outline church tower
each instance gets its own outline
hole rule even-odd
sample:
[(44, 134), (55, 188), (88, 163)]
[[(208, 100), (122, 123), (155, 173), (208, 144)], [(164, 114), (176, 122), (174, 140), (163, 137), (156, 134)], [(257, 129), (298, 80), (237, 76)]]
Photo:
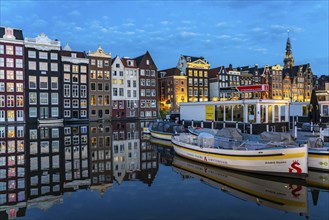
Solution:
[(288, 37), (286, 45), (285, 53), (284, 64), (284, 68), (289, 68), (294, 66), (294, 60), (292, 52), (291, 43), (290, 44), (289, 30), (288, 33)]

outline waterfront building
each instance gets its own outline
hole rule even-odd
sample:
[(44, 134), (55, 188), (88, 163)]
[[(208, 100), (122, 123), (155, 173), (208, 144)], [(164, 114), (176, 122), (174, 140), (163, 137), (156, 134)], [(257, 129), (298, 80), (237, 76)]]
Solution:
[(63, 114), (61, 110), (62, 104), (63, 85), (61, 78), (61, 58), (60, 54), (61, 46), (59, 40), (51, 40), (43, 33), (34, 38), (25, 38), (24, 42), (25, 44), (25, 64), (26, 68), (25, 89), (25, 93), (28, 101), (26, 103), (26, 122), (31, 123), (35, 123), (39, 120), (58, 119), (63, 119)]
[(179, 113), (180, 105), (181, 102), (188, 102), (187, 93), (187, 76), (182, 73), (177, 67), (172, 68), (159, 71), (158, 80), (158, 92), (160, 99), (159, 98), (160, 106), (160, 111), (169, 111), (172, 113)]
[(125, 110), (126, 108), (125, 117), (128, 119), (137, 119), (139, 116), (139, 101), (140, 97), (139, 88), (139, 76), (138, 72), (139, 72), (136, 60), (135, 59), (131, 59), (127, 57), (125, 57), (121, 59), (122, 63), (124, 66), (124, 81), (126, 86), (125, 89)]
[(112, 131), (111, 124), (107, 122), (101, 124), (96, 122), (92, 122), (88, 124), (90, 128), (90, 134), (89, 132), (90, 137), (91, 163), (91, 190), (97, 190), (102, 196), (108, 188), (112, 188), (113, 182), (112, 154)]
[(27, 149), (25, 145), (26, 143), (26, 138), (24, 126), (17, 126), (7, 125), (9, 126), (2, 125), (0, 128), (0, 215), (1, 219), (8, 219), (18, 217), (24, 215), (26, 207), (26, 203), (27, 199), (26, 194), (27, 194), (26, 189), (27, 190), (25, 183), (26, 173), (26, 162), (25, 154)]
[(158, 154), (156, 145), (150, 144), (152, 143), (148, 140), (141, 140), (140, 146), (140, 160), (141, 170), (138, 174), (138, 179), (139, 179), (149, 186), (152, 184), (159, 169), (159, 156)]
[(24, 48), (23, 35), (22, 30), (17, 29), (8, 27), (0, 27), (0, 123), (23, 123), (25, 119), (24, 113), (25, 109), (24, 102), (25, 104), (24, 80), (25, 76), (24, 67)]
[[(249, 68), (249, 66), (244, 66), (246, 67), (240, 67), (236, 69), (240, 70), (240, 85), (241, 87), (245, 86), (256, 85), (253, 80), (254, 76)], [(240, 93), (240, 99), (254, 99), (254, 93), (258, 93), (255, 91), (256, 92), (251, 91), (248, 91)]]
[(274, 66), (272, 66), (270, 67), (270, 71), (269, 86), (270, 98), (273, 99), (279, 100), (283, 99), (282, 90), (282, 78), (283, 80), (282, 73), (283, 67), (278, 64)]
[[(313, 87), (313, 73), (310, 64), (305, 64), (301, 65), (295, 66), (288, 68), (283, 69), (283, 75), (285, 84), (288, 85), (288, 81), (290, 78), (291, 84), (291, 95), (290, 100), (293, 102), (309, 102), (310, 100), (311, 94)], [(287, 93), (287, 90), (284, 90), (283, 93)]]
[(111, 100), (110, 101), (111, 93), (111, 54), (105, 53), (99, 45), (97, 51), (88, 53), (89, 63), (89, 85), (90, 83), (89, 90), (89, 120), (91, 121), (106, 120), (110, 120), (111, 116), (111, 104), (110, 106)]
[(177, 67), (187, 78), (188, 84), (187, 86), (188, 90), (188, 102), (192, 102), (207, 101), (209, 100), (209, 80), (208, 73), (210, 65), (205, 58), (201, 57), (195, 57), (191, 56), (181, 55), (178, 62)]
[(63, 72), (61, 81), (63, 82), (63, 108), (61, 108), (65, 121), (77, 121), (88, 120), (88, 108), (89, 104), (88, 93), (88, 67), (89, 61), (84, 52), (72, 51), (68, 43), (61, 52), (61, 58), (62, 62), (61, 64)]
[(119, 56), (116, 56), (116, 57), (112, 59), (112, 64), (111, 68), (112, 72), (112, 98), (111, 96), (112, 104), (112, 119), (119, 119), (124, 118), (126, 117), (125, 112), (126, 114), (125, 101), (125, 96), (126, 88), (127, 86), (125, 82), (124, 71), (124, 66)]
[(70, 126), (66, 126), (61, 129), (64, 129), (64, 167), (63, 174), (64, 172), (63, 187), (63, 191), (74, 191), (80, 188), (88, 188), (90, 185), (90, 165), (89, 161), (90, 157), (89, 144), (89, 125), (74, 125)]
[(146, 53), (138, 57), (134, 58), (137, 64), (139, 71), (139, 88), (140, 98), (139, 119), (156, 119), (158, 116), (158, 107), (157, 100), (158, 102), (157, 91), (157, 69), (156, 65), (151, 56), (148, 50)]

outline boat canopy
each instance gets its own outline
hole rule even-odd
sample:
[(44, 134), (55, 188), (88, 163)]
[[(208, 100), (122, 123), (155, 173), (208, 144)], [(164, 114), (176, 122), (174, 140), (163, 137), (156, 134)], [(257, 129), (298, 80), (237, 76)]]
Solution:
[(214, 147), (215, 142), (215, 138), (214, 135), (204, 132), (203, 132), (198, 135), (198, 138), (197, 142), (198, 146), (207, 148)]

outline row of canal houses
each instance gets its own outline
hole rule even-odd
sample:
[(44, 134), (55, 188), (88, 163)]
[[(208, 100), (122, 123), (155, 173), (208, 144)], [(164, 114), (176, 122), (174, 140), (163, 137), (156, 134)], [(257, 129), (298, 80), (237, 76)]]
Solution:
[(51, 119), (69, 121), (92, 121), (128, 118), (152, 119), (157, 118), (157, 68), (149, 52), (135, 58), (117, 56), (113, 58), (100, 47), (94, 52), (89, 51), (88, 53), (72, 50), (67, 43), (62, 49), (60, 40), (50, 40), (45, 34), (41, 34), (34, 38), (24, 38), (21, 30), (8, 27), (0, 27), (0, 123), (35, 123)]

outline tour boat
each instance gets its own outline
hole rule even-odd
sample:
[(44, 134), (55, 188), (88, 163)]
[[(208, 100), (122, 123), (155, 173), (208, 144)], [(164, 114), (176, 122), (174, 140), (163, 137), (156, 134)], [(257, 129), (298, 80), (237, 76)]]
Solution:
[(321, 170), (329, 172), (329, 147), (322, 147), (320, 148), (308, 148), (308, 167), (311, 169)]
[(172, 143), (171, 140), (166, 140), (152, 137), (148, 140), (153, 144), (160, 145), (167, 147), (172, 147)]
[(172, 165), (174, 170), (178, 173), (182, 175), (184, 179), (191, 178), (198, 179), (202, 182), (219, 190), (240, 199), (243, 201), (248, 201), (274, 209), (286, 212), (290, 212), (300, 214), (305, 216), (309, 216), (308, 199), (308, 193), (307, 188), (305, 185), (305, 181), (296, 179), (273, 177), (269, 177), (262, 175), (253, 174), (230, 170), (216, 167), (200, 163), (177, 156), (175, 156)]
[(182, 133), (178, 135), (172, 136), (172, 141), (175, 152), (179, 155), (193, 160), (221, 167), (243, 171), (256, 173), (260, 173), (268, 175), (282, 176), (305, 179), (308, 173), (307, 158), (308, 153), (307, 148), (307, 144), (297, 145), (276, 145), (256, 142), (244, 141), (223, 141), (208, 133), (202, 133), (197, 136), (187, 133)]
[(153, 122), (153, 123), (149, 128), (152, 137), (153, 137), (166, 140), (171, 140), (171, 137), (172, 135), (180, 133), (184, 131), (184, 127), (174, 122), (166, 121), (160, 121), (158, 122)]

